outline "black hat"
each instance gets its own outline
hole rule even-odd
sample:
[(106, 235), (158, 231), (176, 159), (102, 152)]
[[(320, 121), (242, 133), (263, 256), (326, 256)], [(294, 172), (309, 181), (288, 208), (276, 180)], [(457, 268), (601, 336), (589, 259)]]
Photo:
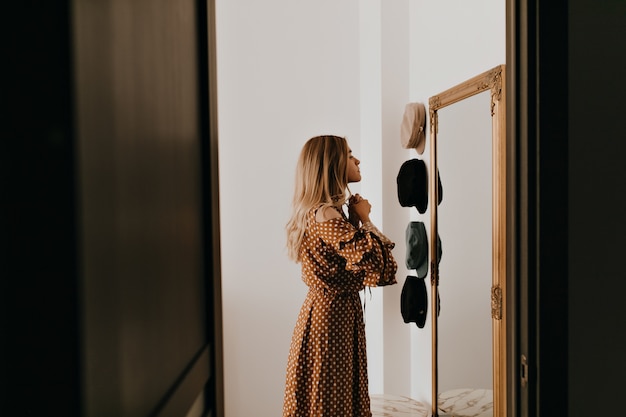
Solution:
[(399, 203), (403, 207), (416, 207), (419, 213), (425, 213), (428, 203), (428, 180), (426, 166), (423, 160), (417, 159), (412, 159), (403, 163), (400, 168), (397, 178), (397, 191)]
[[(404, 162), (401, 166), (397, 178), (397, 191), (399, 203), (403, 207), (415, 207), (421, 215), (426, 212), (428, 204), (428, 175), (426, 166), (423, 160), (415, 158)], [(438, 205), (442, 200), (443, 193), (440, 176), (438, 176)]]
[(401, 313), (405, 323), (414, 322), (419, 328), (423, 328), (426, 322), (428, 305), (428, 299), (426, 290), (425, 279), (409, 275), (407, 276), (402, 289), (401, 296)]

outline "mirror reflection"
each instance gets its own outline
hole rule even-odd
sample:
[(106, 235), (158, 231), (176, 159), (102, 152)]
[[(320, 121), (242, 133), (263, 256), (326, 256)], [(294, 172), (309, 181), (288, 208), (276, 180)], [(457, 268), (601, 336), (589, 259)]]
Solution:
[[(444, 197), (438, 208), (438, 228), (444, 252), (439, 268), (439, 292), (441, 309), (439, 319), (439, 391), (443, 397), (449, 391), (462, 389), (483, 390), (490, 402), (493, 381), (492, 366), (492, 326), (490, 292), (492, 281), (492, 122), (490, 108), (490, 92), (486, 91), (438, 110), (437, 164), (444, 190)], [(462, 172), (463, 175), (446, 175), (446, 172)]]

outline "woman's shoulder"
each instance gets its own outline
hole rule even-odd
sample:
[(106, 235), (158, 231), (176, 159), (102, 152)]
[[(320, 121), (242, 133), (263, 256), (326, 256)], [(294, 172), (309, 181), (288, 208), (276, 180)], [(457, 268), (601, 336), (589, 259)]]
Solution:
[(317, 223), (321, 223), (329, 221), (335, 219), (341, 219), (342, 217), (341, 212), (340, 214), (340, 209), (334, 206), (325, 205), (318, 207), (314, 210), (315, 216), (315, 220)]

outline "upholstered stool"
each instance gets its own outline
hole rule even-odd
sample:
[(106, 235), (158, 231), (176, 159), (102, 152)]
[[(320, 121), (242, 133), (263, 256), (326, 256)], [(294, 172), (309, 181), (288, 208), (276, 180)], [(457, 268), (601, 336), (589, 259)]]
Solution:
[(395, 395), (383, 394), (375, 394), (370, 395), (372, 416), (375, 417), (426, 417), (430, 416), (431, 412), (430, 406), (407, 397)]
[(446, 391), (439, 394), (438, 403), (440, 412), (448, 416), (461, 417), (493, 417), (493, 391), (488, 389), (456, 389), (454, 390)]

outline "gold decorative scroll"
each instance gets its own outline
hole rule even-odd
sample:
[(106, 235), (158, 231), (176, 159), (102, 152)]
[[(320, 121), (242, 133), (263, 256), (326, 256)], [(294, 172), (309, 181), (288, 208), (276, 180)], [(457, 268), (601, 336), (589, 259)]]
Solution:
[(498, 320), (502, 320), (502, 290), (500, 286), (492, 286), (491, 291), (491, 309), (492, 313), (491, 314), (493, 319)]

